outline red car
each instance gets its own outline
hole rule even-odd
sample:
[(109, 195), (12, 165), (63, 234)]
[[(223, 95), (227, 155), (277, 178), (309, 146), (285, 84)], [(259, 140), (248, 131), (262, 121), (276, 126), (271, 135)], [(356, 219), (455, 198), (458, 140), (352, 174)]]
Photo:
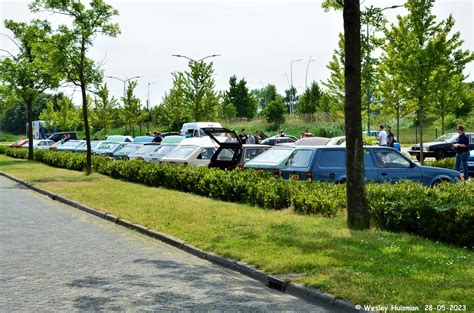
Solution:
[(10, 145), (10, 147), (15, 148), (19, 148), (23, 147), (23, 146), (28, 144), (28, 139), (22, 139), (18, 140)]

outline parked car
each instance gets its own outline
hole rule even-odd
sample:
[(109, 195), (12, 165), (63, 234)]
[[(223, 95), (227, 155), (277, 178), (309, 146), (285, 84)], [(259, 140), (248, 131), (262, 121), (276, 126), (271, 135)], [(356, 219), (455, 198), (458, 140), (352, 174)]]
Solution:
[(270, 145), (272, 146), (280, 144), (294, 143), (298, 140), (297, 139), (296, 137), (284, 136), (286, 137), (274, 136), (261, 141), (260, 144), (265, 145)]
[(134, 144), (143, 144), (152, 142), (155, 137), (153, 136), (138, 136), (134, 138), (132, 142)]
[[(364, 146), (364, 156), (365, 176), (367, 181), (380, 182), (397, 182), (405, 180), (409, 180), (420, 183), (427, 186), (432, 186), (442, 181), (455, 182), (459, 182), (460, 174), (456, 171), (442, 168), (422, 166), (416, 164), (401, 153), (391, 148), (371, 146)], [(313, 180), (333, 182), (338, 183), (346, 181), (346, 151), (345, 147), (326, 147), (299, 147), (294, 150), (287, 160), (282, 170), (282, 175), (284, 179), (303, 180), (313, 181)]]
[[(87, 150), (86, 141), (84, 141), (74, 149), (74, 152), (84, 152), (84, 154)], [(90, 141), (91, 148), (91, 152), (95, 151), (93, 150), (103, 141), (97, 140), (93, 140), (95, 141)]]
[(339, 137), (334, 137), (329, 140), (326, 144), (326, 146), (345, 146), (346, 139), (345, 136), (337, 136)]
[(83, 144), (85, 144), (85, 141), (83, 140), (70, 140), (64, 142), (60, 141), (55, 144), (48, 149), (51, 151), (60, 151), (75, 152), (75, 148), (76, 149)]
[(19, 148), (25, 145), (29, 146), (28, 145), (28, 139), (20, 139), (16, 141), (9, 146), (12, 148)]
[(317, 146), (326, 145), (330, 140), (329, 138), (321, 137), (307, 137), (299, 139), (295, 142), (295, 145), (300, 146)]
[[(448, 133), (438, 138), (433, 142), (423, 143), (423, 154), (425, 158), (429, 157), (433, 157), (437, 160), (443, 159), (447, 157), (454, 157), (456, 153), (452, 148), (452, 144), (458, 137), (458, 133)], [(408, 151), (409, 154), (416, 157), (419, 162), (421, 160), (420, 155), (420, 144), (414, 144)], [(467, 133), (465, 134), (469, 137), (470, 143), (470, 150), (474, 150), (474, 133)]]
[[(52, 146), (56, 143), (55, 142), (51, 140), (45, 139), (41, 139), (39, 140), (33, 140), (33, 149), (47, 150)], [(21, 146), (21, 148), (28, 148), (28, 144), (24, 144), (26, 145)]]
[(72, 140), (77, 140), (77, 133), (75, 132), (54, 132), (56, 133), (52, 133), (46, 138), (55, 142), (58, 142), (64, 138), (64, 136), (65, 136), (69, 135), (69, 139)]
[(200, 129), (205, 128), (222, 128), (222, 124), (215, 122), (193, 122), (191, 123), (185, 123), (183, 124), (181, 129), (180, 134), (186, 138), (197, 137), (201, 137), (206, 136), (204, 132)]
[(468, 170), (469, 176), (474, 177), (474, 150), (471, 150), (470, 153), (470, 155), (468, 159)]
[(187, 138), (181, 141), (178, 147), (165, 156), (166, 157), (161, 158), (161, 162), (182, 165), (208, 166), (212, 157), (216, 151), (218, 147), (216, 143), (209, 138), (210, 137), (205, 136), (200, 138)]
[(119, 142), (107, 141), (103, 141), (97, 145), (93, 150), (93, 153), (98, 155), (109, 156), (113, 156), (113, 154), (121, 149), (125, 146), (129, 144), (128, 142)]
[(249, 161), (244, 165), (244, 168), (260, 169), (272, 172), (275, 177), (280, 177), (281, 173), (280, 171), (283, 167), (286, 161), (291, 154), (295, 148), (295, 146), (275, 146)]
[(144, 161), (158, 162), (176, 148), (179, 144), (184, 138), (183, 136), (170, 135), (163, 138), (162, 142), (161, 140), (160, 148), (152, 152), (144, 157)]
[(160, 143), (147, 143), (138, 149), (128, 155), (128, 159), (133, 160), (144, 160), (145, 156), (151, 153), (160, 148)]
[(133, 142), (134, 138), (130, 136), (114, 135), (110, 135), (112, 136), (107, 136), (105, 141), (112, 142)]
[(241, 140), (235, 131), (224, 128), (202, 128), (206, 135), (218, 145), (218, 149), (213, 155), (209, 164), (209, 168), (216, 168), (232, 170), (238, 167), (242, 167), (248, 161), (259, 155), (271, 147), (267, 145), (251, 144), (242, 144)]
[(129, 143), (113, 154), (113, 157), (117, 160), (127, 160), (129, 159), (129, 155), (136, 151), (142, 147), (143, 147), (143, 144), (131, 143)]

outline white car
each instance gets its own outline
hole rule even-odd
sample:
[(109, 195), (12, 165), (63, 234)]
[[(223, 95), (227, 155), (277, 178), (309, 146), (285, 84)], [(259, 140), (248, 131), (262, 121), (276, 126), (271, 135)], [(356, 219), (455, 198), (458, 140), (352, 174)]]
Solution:
[(160, 144), (158, 143), (149, 143), (144, 145), (140, 148), (133, 152), (128, 155), (128, 159), (133, 160), (144, 160), (145, 156), (146, 156), (151, 153), (152, 153), (160, 148)]
[(346, 139), (345, 136), (337, 136), (339, 137), (334, 137), (329, 140), (326, 144), (326, 146), (345, 146)]
[(208, 166), (212, 157), (217, 150), (218, 145), (208, 137), (194, 138), (190, 138), (182, 140), (178, 147), (161, 159), (161, 163), (169, 163), (181, 165)]
[(182, 136), (167, 136), (161, 141), (160, 148), (146, 155), (144, 158), (145, 161), (156, 162), (160, 162), (161, 159), (166, 156), (180, 145), (178, 144), (185, 138)]
[[(55, 144), (55, 142), (51, 140), (46, 139), (43, 139), (39, 140), (33, 140), (33, 149), (48, 150), (49, 150), (49, 148)], [(26, 145), (20, 146), (23, 148), (28, 148), (28, 143), (24, 144)]]
[(180, 131), (181, 135), (187, 138), (196, 137), (202, 137), (207, 135), (202, 130), (202, 128), (222, 128), (221, 124), (220, 123), (212, 122), (194, 122), (192, 123), (185, 123), (182, 125), (182, 129)]

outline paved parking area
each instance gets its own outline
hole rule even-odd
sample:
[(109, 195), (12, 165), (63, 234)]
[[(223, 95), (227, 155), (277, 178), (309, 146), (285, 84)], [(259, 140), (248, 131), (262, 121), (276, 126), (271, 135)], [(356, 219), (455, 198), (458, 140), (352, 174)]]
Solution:
[(21, 187), (0, 176), (0, 312), (77, 311), (184, 311), (246, 311), (258, 312), (271, 311), (330, 312), (297, 298), (268, 289), (255, 281), (232, 271), (224, 269), (157, 241), (63, 205)]

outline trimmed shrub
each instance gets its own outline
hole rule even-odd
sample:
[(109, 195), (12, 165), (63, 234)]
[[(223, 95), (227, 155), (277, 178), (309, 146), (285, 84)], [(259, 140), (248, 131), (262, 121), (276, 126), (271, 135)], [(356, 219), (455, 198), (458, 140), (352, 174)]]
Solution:
[[(168, 164), (148, 163), (140, 160), (128, 161), (118, 161), (98, 156), (93, 156), (93, 167), (95, 171), (111, 177), (144, 184), (148, 186), (161, 187), (188, 192), (220, 200), (244, 203), (272, 209), (282, 209), (292, 205), (295, 212), (302, 214), (318, 214), (326, 216), (334, 216), (346, 207), (345, 185), (317, 182), (298, 182), (275, 179), (268, 173), (263, 171), (243, 170), (225, 171), (201, 167), (179, 166)], [(396, 232), (406, 232), (437, 240), (473, 248), (474, 235), (474, 184), (470, 182), (459, 184), (443, 183), (434, 188), (428, 188), (414, 182), (402, 182), (395, 184), (367, 184), (367, 193), (372, 224), (381, 229)], [(48, 165), (80, 171), (85, 168), (85, 154), (36, 150), (35, 159)], [(15, 158), (27, 158), (28, 149), (17, 149), (7, 148), (4, 153)]]
[(438, 160), (425, 160), (424, 165), (429, 166), (444, 168), (450, 169), (454, 169), (454, 164), (455, 158), (444, 158), (446, 159)]
[(4, 145), (0, 145), (0, 154), (5, 154), (6, 150), (6, 148), (9, 146)]

